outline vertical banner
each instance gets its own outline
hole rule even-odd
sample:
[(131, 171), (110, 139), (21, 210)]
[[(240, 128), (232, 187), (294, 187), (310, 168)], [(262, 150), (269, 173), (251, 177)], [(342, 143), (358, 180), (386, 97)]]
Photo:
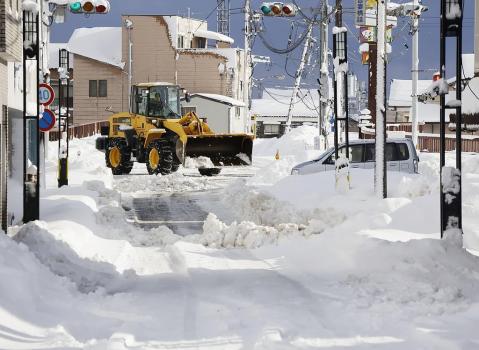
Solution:
[(368, 0), (355, 0), (355, 8), (354, 6), (355, 14), (355, 25), (359, 27), (360, 26), (362, 26), (366, 24), (365, 19), (366, 21), (366, 1)]

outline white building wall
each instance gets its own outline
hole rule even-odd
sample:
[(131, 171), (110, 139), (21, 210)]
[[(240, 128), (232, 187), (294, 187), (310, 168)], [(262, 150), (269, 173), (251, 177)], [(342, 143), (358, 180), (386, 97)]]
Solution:
[(229, 111), (230, 107), (226, 104), (198, 97), (192, 96), (190, 103), (182, 102), (182, 106), (192, 106), (196, 107), (196, 114), (201, 118), (207, 118), (207, 122), (210, 128), (216, 133), (230, 133), (229, 120)]
[(240, 107), (234, 106), (230, 108), (230, 114), (231, 132), (236, 133), (249, 133), (247, 125), (248, 125), (246, 116), (245, 115), (244, 111), (244, 107)]

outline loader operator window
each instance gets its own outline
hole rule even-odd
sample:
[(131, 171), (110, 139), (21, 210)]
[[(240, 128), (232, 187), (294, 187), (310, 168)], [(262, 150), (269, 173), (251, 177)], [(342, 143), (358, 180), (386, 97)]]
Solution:
[(149, 116), (154, 117), (179, 118), (179, 109), (178, 88), (175, 86), (155, 86), (150, 88), (150, 105)]

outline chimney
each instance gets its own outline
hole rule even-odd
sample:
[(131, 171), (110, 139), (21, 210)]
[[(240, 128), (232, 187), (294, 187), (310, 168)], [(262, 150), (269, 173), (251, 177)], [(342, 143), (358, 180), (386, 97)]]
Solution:
[(479, 0), (475, 0), (475, 19), (474, 40), (474, 70), (475, 76), (479, 76)]

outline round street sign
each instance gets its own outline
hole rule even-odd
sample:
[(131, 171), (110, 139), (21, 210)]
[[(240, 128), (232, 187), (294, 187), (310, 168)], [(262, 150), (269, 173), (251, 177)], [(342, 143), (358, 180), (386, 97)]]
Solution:
[(39, 123), (39, 127), (40, 131), (44, 132), (48, 131), (54, 127), (56, 120), (54, 113), (50, 110), (49, 109), (45, 109), (40, 118)]
[(46, 106), (50, 105), (53, 101), (55, 96), (53, 88), (48, 84), (44, 83), (40, 84), (39, 85), (39, 94), (38, 99), (39, 97), (39, 103), (45, 106)]

